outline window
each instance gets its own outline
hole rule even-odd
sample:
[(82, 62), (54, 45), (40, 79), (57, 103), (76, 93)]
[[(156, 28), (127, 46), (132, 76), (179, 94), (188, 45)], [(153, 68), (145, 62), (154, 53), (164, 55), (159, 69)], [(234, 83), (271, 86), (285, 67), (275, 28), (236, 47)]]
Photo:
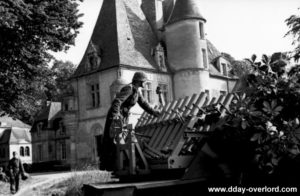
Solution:
[(149, 103), (153, 102), (152, 101), (152, 86), (150, 82), (146, 82), (145, 85), (145, 86), (142, 90), (142, 94), (144, 99)]
[(166, 84), (158, 84), (158, 85), (160, 88), (162, 94), (164, 98), (164, 101), (167, 102), (169, 101), (168, 92), (168, 85)]
[(66, 129), (62, 121), (59, 122), (60, 135), (65, 135), (66, 133)]
[(20, 147), (20, 156), (24, 156), (24, 147)]
[(62, 143), (61, 141), (61, 159), (64, 160), (66, 159), (66, 144), (64, 140)]
[(166, 70), (165, 61), (164, 54), (163, 53), (158, 56), (159, 60), (159, 63), (157, 64), (159, 64), (161, 69), (165, 71)]
[(68, 103), (65, 103), (64, 106), (64, 111), (68, 111), (69, 110), (69, 106)]
[(199, 25), (200, 35), (200, 39), (204, 39), (204, 26), (202, 22), (200, 22)]
[(96, 84), (91, 84), (90, 87), (91, 103), (91, 107), (96, 108), (94, 107), (99, 107), (100, 105), (100, 96), (99, 85), (98, 83)]
[(52, 152), (52, 145), (50, 143), (48, 146), (48, 151), (50, 155)]
[(227, 70), (227, 65), (224, 63), (220, 64), (222, 65), (222, 68), (224, 76), (227, 76), (228, 75)]
[(165, 51), (161, 43), (160, 43), (152, 50), (152, 54), (154, 57), (156, 62), (159, 67), (160, 70), (166, 71), (165, 55)]
[(43, 122), (38, 122), (40, 123), (37, 123), (36, 127), (37, 125), (36, 129), (37, 127), (37, 135), (40, 136), (41, 134), (41, 133), (43, 126)]
[(42, 146), (40, 143), (38, 146), (38, 161), (42, 161), (43, 156), (42, 155), (43, 151), (42, 153)]
[(89, 61), (91, 70), (93, 70), (97, 68), (97, 64), (99, 64), (97, 62), (97, 58), (98, 57), (94, 56), (94, 54), (91, 54), (89, 57)]
[(30, 156), (30, 149), (27, 145), (27, 147), (25, 147), (25, 154), (26, 156)]
[(206, 51), (207, 50), (203, 49), (202, 50), (203, 64), (204, 68), (207, 68), (207, 56)]

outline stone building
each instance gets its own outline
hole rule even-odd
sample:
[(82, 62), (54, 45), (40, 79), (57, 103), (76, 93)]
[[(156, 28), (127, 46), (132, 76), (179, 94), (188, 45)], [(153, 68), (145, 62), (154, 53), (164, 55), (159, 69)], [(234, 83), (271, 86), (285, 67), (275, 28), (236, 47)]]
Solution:
[(32, 157), (33, 161), (33, 170), (40, 170), (65, 169), (70, 168), (70, 130), (66, 130), (62, 120), (61, 107), (61, 102), (48, 102), (36, 118), (31, 130), (32, 143), (33, 151), (32, 149), (33, 155)]
[(32, 163), (32, 150), (30, 130), (31, 127), (17, 119), (14, 119), (8, 116), (2, 116), (4, 117), (0, 117), (0, 166), (2, 166), (6, 167), (8, 163), (9, 160), (14, 157), (13, 156), (12, 154), (15, 150), (17, 152), (23, 164), (27, 165)]
[[(149, 80), (142, 92), (145, 98), (152, 104), (158, 103), (158, 98), (155, 93), (156, 86), (160, 86), (167, 101), (187, 96), (204, 91), (211, 97), (230, 92), (234, 89), (237, 79), (229, 73), (230, 63), (205, 37), (205, 26), (206, 20), (200, 13), (194, 0), (142, 0), (140, 5), (137, 0), (104, 0), (88, 46), (82, 59), (75, 73), (71, 79), (70, 84), (62, 104), (63, 123), (67, 132), (70, 136), (69, 142), (70, 146), (69, 161), (72, 166), (84, 163), (97, 164), (98, 160), (97, 151), (97, 145), (103, 133), (106, 115), (115, 94), (124, 84), (130, 83), (133, 75), (137, 71), (142, 71), (146, 73)], [(130, 122), (134, 124), (142, 111), (138, 105), (132, 109), (130, 116)]]

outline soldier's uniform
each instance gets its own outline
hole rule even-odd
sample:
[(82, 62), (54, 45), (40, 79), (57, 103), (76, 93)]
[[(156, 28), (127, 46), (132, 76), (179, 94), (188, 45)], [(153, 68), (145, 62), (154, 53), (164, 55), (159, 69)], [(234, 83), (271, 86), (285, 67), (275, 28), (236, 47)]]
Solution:
[(127, 123), (128, 118), (130, 109), (137, 103), (148, 113), (157, 116), (160, 112), (154, 109), (146, 102), (138, 89), (131, 84), (129, 84), (122, 88), (120, 92), (116, 96), (112, 103), (111, 107), (108, 112), (105, 125), (104, 134), (102, 139), (102, 143), (100, 151), (100, 158), (101, 162), (100, 165), (100, 169), (104, 170), (110, 170), (110, 171), (114, 169), (114, 164), (116, 148), (113, 141), (113, 137), (110, 137), (110, 127), (112, 123), (113, 119), (120, 118), (123, 123)]
[(15, 157), (13, 157), (9, 162), (8, 167), (10, 174), (9, 172), (10, 184), (10, 189), (13, 194), (19, 190), (19, 181), (21, 173), (23, 176), (24, 172), (24, 169), (20, 159)]

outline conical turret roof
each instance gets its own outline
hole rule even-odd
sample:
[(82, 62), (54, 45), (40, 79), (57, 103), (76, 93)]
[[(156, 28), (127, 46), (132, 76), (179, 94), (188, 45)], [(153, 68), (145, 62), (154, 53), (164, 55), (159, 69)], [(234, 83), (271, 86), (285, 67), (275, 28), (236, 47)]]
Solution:
[(192, 19), (197, 19), (201, 20), (206, 21), (206, 20), (201, 14), (199, 10), (197, 5), (196, 0), (177, 0), (174, 7), (173, 11), (169, 20), (167, 23), (167, 25), (183, 20)]

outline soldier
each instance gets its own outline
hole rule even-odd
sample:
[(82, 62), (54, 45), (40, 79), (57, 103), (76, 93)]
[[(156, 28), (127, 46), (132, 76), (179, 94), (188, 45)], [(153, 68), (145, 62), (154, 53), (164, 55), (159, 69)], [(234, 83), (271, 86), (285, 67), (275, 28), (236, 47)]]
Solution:
[(13, 154), (13, 158), (9, 160), (8, 169), (9, 169), (10, 187), (11, 193), (13, 194), (17, 192), (19, 188), (19, 181), (20, 173), (23, 177), (24, 175), (24, 169), (20, 159), (18, 157), (17, 159), (17, 154), (14, 150)]
[(140, 86), (143, 88), (147, 79), (146, 75), (142, 72), (136, 72), (133, 77), (132, 83), (127, 85), (121, 89), (121, 91), (117, 94), (115, 99), (114, 99), (110, 108), (107, 115), (103, 138), (102, 139), (102, 143), (100, 151), (100, 169), (105, 170), (112, 171), (115, 166), (114, 162), (116, 154), (116, 147), (113, 141), (113, 136), (110, 136), (110, 128), (113, 120), (122, 120), (123, 123), (127, 123), (128, 118), (130, 109), (137, 103), (147, 112), (155, 116), (160, 116), (160, 111), (153, 109), (144, 99), (139, 90)]

